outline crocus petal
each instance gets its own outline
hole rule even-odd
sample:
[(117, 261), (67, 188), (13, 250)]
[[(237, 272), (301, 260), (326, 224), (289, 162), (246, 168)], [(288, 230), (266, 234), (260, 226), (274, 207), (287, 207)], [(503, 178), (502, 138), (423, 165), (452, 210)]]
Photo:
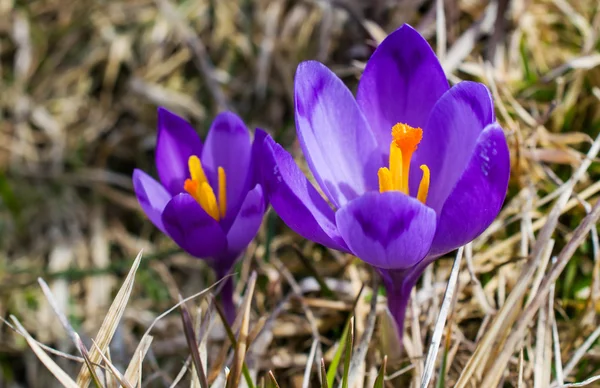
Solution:
[[(262, 158), (262, 154), (264, 150), (264, 141), (267, 136), (267, 134), (264, 130), (257, 128), (255, 132), (251, 150), (250, 162), (246, 185), (246, 190), (247, 190), (253, 187), (257, 184), (262, 184), (262, 180), (260, 170), (260, 162)], [(265, 209), (268, 205), (267, 199), (266, 195), (263, 195), (263, 199), (265, 202)]]
[(135, 194), (144, 212), (154, 225), (164, 233), (166, 233), (161, 217), (164, 209), (173, 196), (158, 182), (153, 178), (144, 172), (136, 168), (133, 173), (133, 184)]
[(357, 92), (357, 101), (364, 114), (380, 145), (383, 149), (388, 150), (391, 140), (391, 128), (397, 123), (404, 123), (414, 127), (423, 128), (435, 103), (448, 89), (448, 83), (442, 68), (435, 54), (425, 39), (409, 25), (404, 25), (389, 35), (378, 47), (369, 60), (360, 80)]
[(155, 161), (159, 178), (164, 187), (173, 195), (183, 192), (183, 186), (185, 179), (189, 177), (188, 160), (191, 155), (195, 155), (200, 156), (202, 151), (202, 143), (197, 133), (187, 121), (162, 107), (158, 109), (158, 133), (155, 154)]
[(338, 208), (370, 189), (376, 184), (377, 166), (368, 163), (376, 147), (376, 142), (352, 94), (339, 78), (320, 62), (310, 61), (299, 64), (295, 79), (295, 90), (296, 126), (301, 146), (312, 173), (327, 196)]
[(227, 242), (226, 237), (217, 221), (207, 214), (195, 200), (188, 193), (183, 193), (176, 196), (168, 203), (163, 212), (162, 219), (167, 234), (182, 248), (191, 255), (200, 258), (210, 258), (221, 254), (227, 249)]
[(417, 200), (400, 192), (391, 191), (383, 193), (370, 192), (350, 202), (336, 213), (336, 219), (339, 230), (350, 250), (362, 260), (376, 267), (386, 269), (404, 269), (414, 266), (426, 256), (432, 242), (436, 227), (436, 216), (434, 211)]
[(268, 135), (264, 143), (264, 150), (261, 164), (263, 187), (269, 198), (271, 205), (284, 222), (293, 230), (305, 238), (335, 249), (348, 252), (348, 250), (336, 227), (334, 212), (303, 174), (294, 161), (291, 155), (286, 151)]
[(510, 169), (510, 160), (508, 147), (502, 129), (496, 122), (486, 128), (481, 134), (468, 165), (446, 201), (439, 218), (437, 232), (429, 255), (440, 255), (448, 252), (471, 241), (488, 227), (499, 212), (506, 195)]
[(430, 183), (429, 193), (426, 203), (439, 214), (446, 199), (467, 166), (477, 142), (479, 136), (485, 127), (495, 121), (493, 102), (489, 91), (483, 84), (465, 81), (456, 85), (443, 95), (433, 109), (430, 118), (423, 131), (423, 139), (414, 155), (410, 178), (411, 186), (411, 193), (415, 196), (422, 174), (418, 166), (424, 164), (430, 168)]
[(247, 246), (257, 233), (262, 221), (265, 210), (265, 202), (262, 187), (257, 184), (247, 195), (241, 206), (237, 216), (227, 234), (228, 245), (228, 249), (230, 256), (236, 258)]
[(242, 120), (236, 115), (230, 112), (224, 112), (216, 116), (205, 140), (204, 148), (201, 160), (208, 179), (215, 192), (218, 186), (217, 175), (218, 167), (223, 167), (226, 177), (227, 210), (225, 219), (221, 221), (225, 231), (230, 226), (246, 194), (244, 190), (248, 173), (251, 147), (250, 134)]

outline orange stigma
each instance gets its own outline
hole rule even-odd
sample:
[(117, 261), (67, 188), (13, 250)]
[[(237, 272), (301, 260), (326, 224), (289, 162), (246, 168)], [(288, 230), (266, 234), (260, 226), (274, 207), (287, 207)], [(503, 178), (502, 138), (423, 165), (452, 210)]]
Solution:
[(193, 155), (188, 158), (188, 166), (190, 173), (190, 179), (186, 179), (184, 183), (184, 190), (192, 196), (209, 215), (217, 221), (225, 217), (226, 209), (226, 177), (224, 169), (221, 167), (218, 168), (218, 202), (214, 191), (207, 179), (200, 160), (197, 156)]
[[(410, 165), (412, 157), (423, 137), (423, 132), (421, 128), (415, 128), (406, 124), (398, 123), (392, 127), (392, 141), (390, 147), (389, 168), (385, 167), (381, 168), (378, 173), (380, 192), (395, 191), (400, 191), (408, 195), (409, 193), (409, 179)], [(425, 204), (428, 193), (430, 181), (430, 173), (429, 168), (425, 165), (419, 166), (423, 172), (423, 176), (419, 185), (417, 199)]]

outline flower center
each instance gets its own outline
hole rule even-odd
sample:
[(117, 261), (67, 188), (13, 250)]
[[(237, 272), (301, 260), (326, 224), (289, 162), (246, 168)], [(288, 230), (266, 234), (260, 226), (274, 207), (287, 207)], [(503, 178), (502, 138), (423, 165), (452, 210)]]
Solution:
[[(392, 141), (390, 146), (389, 167), (383, 167), (378, 170), (379, 185), (379, 189), (381, 193), (394, 190), (409, 194), (409, 174), (412, 155), (421, 141), (423, 132), (421, 128), (414, 128), (406, 124), (398, 123), (392, 127)], [(430, 173), (429, 168), (425, 165), (419, 166), (424, 173), (420, 182), (417, 197), (418, 200), (425, 204), (427, 198), (430, 182)]]
[(192, 196), (209, 215), (217, 221), (225, 217), (226, 211), (226, 177), (224, 169), (221, 167), (218, 168), (218, 201), (213, 190), (208, 181), (199, 158), (193, 154), (188, 160), (188, 165), (191, 179), (186, 179), (184, 186), (184, 190)]

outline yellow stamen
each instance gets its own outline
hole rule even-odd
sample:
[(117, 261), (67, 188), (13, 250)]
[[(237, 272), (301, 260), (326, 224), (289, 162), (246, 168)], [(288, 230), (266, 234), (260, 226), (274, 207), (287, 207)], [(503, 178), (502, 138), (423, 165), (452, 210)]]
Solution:
[(207, 181), (207, 179), (201, 164), (200, 160), (197, 156), (193, 155), (188, 158), (188, 165), (191, 177), (191, 180), (196, 181), (202, 183)]
[(226, 178), (224, 169), (221, 167), (218, 168), (219, 201), (218, 202), (213, 189), (210, 185), (207, 179), (200, 160), (197, 156), (193, 155), (188, 158), (188, 165), (191, 179), (187, 179), (184, 183), (184, 190), (192, 196), (209, 215), (217, 221), (225, 216), (226, 208)]
[(392, 190), (400, 191), (402, 186), (402, 182), (404, 174), (402, 165), (403, 157), (402, 151), (393, 141), (390, 146), (389, 166), (389, 170), (391, 175)]
[(199, 199), (200, 204), (207, 213), (213, 218), (218, 221), (220, 220), (219, 210), (214, 192), (211, 186), (207, 182), (203, 182), (200, 187), (199, 193), (200, 191)]
[[(383, 167), (378, 170), (379, 190), (381, 193), (389, 191), (401, 191), (409, 196), (409, 177), (411, 160), (413, 155), (422, 139), (423, 133), (422, 129), (411, 127), (409, 125), (398, 123), (392, 129), (392, 141), (390, 147), (389, 168)], [(420, 165), (423, 175), (418, 187), (417, 199), (425, 204), (428, 194), (430, 183), (430, 169), (425, 165)]]
[(426, 203), (426, 201), (428, 194), (430, 182), (430, 171), (427, 165), (421, 165), (420, 168), (423, 172), (423, 175), (421, 180), (419, 186), (417, 197), (418, 200), (424, 204)]
[(224, 218), (226, 213), (226, 176), (224, 168), (219, 166), (218, 171), (218, 193), (219, 197), (218, 201), (219, 205), (219, 213), (221, 218)]
[(385, 167), (383, 167), (378, 170), (379, 185), (379, 189), (380, 193), (382, 193), (393, 190), (391, 174), (389, 169)]

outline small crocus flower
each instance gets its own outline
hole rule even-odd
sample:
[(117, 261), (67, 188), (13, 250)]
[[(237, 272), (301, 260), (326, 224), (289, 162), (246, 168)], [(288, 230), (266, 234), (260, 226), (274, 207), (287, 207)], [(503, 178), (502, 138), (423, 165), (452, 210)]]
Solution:
[[(190, 255), (207, 260), (220, 278), (228, 273), (236, 260), (255, 236), (262, 221), (266, 206), (263, 190), (257, 179), (256, 164), (265, 135), (263, 131), (257, 130), (252, 144), (247, 128), (239, 117), (229, 112), (219, 114), (212, 123), (204, 145), (195, 131), (187, 121), (163, 108), (158, 109), (158, 130), (155, 161), (160, 183), (141, 170), (136, 169), (133, 174), (134, 189), (138, 200), (145, 213), (155, 226), (171, 238)], [(232, 301), (232, 282), (227, 280), (221, 295), (226, 313), (231, 320), (235, 313)]]
[(387, 292), (389, 306), (401, 334), (406, 306), (411, 290), (427, 265), (437, 258), (471, 241), (485, 230), (497, 215), (505, 198), (510, 168), (508, 147), (501, 127), (496, 122), (492, 98), (487, 88), (478, 82), (461, 82), (450, 89), (441, 66), (427, 41), (406, 24), (388, 36), (372, 55), (360, 80), (356, 99), (341, 80), (322, 64), (311, 61), (300, 64), (295, 77), (295, 113), (298, 138), (310, 170), (329, 202), (325, 200), (301, 172), (289, 153), (267, 136), (264, 143), (263, 184), (273, 208), (290, 227), (302, 236), (334, 249), (353, 254), (376, 268), (382, 276)]

